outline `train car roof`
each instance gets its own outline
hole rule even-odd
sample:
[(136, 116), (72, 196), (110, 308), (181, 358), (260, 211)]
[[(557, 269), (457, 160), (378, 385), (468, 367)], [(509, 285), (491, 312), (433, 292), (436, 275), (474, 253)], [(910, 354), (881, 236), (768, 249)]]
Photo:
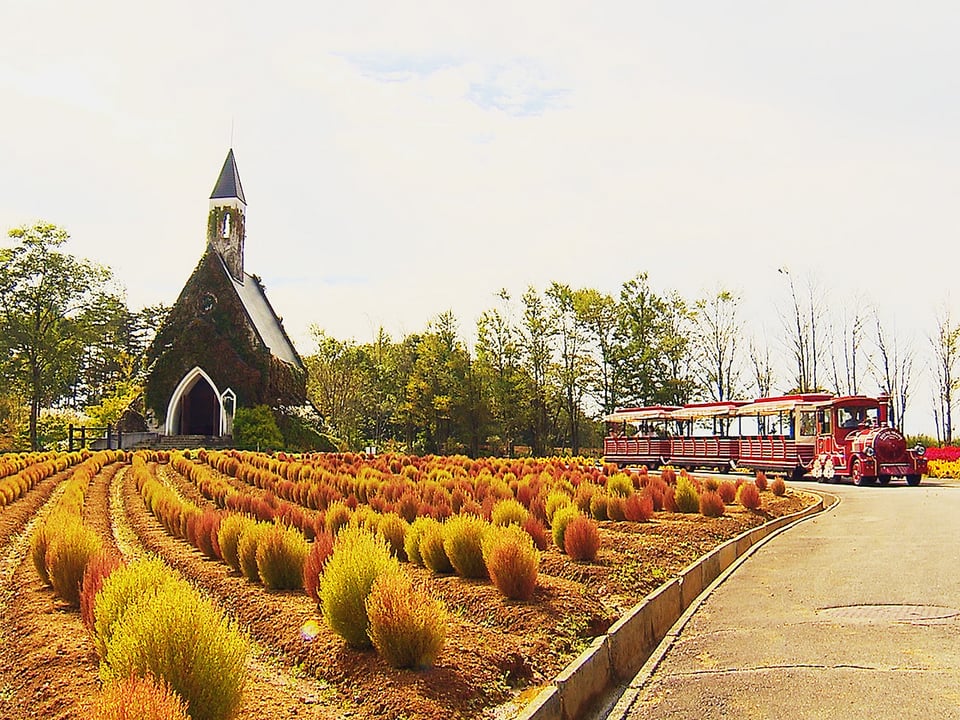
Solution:
[(791, 411), (799, 405), (814, 406), (822, 406), (830, 403), (835, 399), (833, 395), (821, 393), (808, 393), (765, 398), (759, 398), (738, 408), (737, 415), (756, 415), (777, 414)]
[(609, 415), (605, 416), (604, 420), (610, 422), (637, 422), (651, 420), (667, 420), (672, 419), (671, 413), (681, 408), (678, 406), (672, 406), (657, 405), (653, 406), (648, 406), (624, 408), (619, 409)]
[(715, 401), (711, 402), (693, 403), (685, 405), (671, 413), (672, 419), (683, 420), (716, 417), (726, 417), (735, 415), (737, 410), (748, 402), (746, 401)]

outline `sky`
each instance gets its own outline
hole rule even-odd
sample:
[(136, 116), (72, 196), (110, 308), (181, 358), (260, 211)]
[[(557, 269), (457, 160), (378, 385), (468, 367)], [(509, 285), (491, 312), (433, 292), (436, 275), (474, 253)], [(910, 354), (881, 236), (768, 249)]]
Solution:
[(381, 325), (394, 337), (421, 331), (440, 311), (453, 310), (465, 341), (472, 342), (476, 320), (504, 287), (515, 297), (555, 281), (617, 294), (622, 283), (646, 271), (654, 288), (693, 299), (723, 287), (740, 294), (746, 335), (768, 342), (787, 382), (782, 316), (790, 304), (789, 278), (815, 285), (830, 308), (873, 307), (916, 355), (914, 431), (932, 432), (927, 362), (937, 311), (960, 316), (956, 292), (960, 127), (960, 4), (934, 1), (684, 2), (315, 2), (233, 3), (0, 0), (0, 230), (46, 219), (69, 231), (69, 252), (110, 265), (134, 308), (174, 300), (204, 250), (208, 199), (228, 149), (233, 146), (247, 201), (246, 270), (258, 274), (302, 356), (313, 351), (312, 324), (339, 338), (371, 341)]

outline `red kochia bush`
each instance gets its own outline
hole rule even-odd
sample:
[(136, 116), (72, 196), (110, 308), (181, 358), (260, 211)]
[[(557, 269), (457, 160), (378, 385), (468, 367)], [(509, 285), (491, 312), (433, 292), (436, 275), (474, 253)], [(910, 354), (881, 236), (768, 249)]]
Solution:
[(737, 495), (737, 501), (744, 507), (751, 510), (759, 508), (760, 504), (760, 495), (756, 485), (748, 482), (740, 486)]
[(600, 545), (600, 538), (597, 522), (582, 515), (578, 515), (568, 521), (563, 534), (564, 548), (566, 552), (573, 560), (594, 561)]
[(545, 551), (549, 544), (549, 536), (543, 523), (536, 517), (531, 514), (523, 524), (523, 528), (530, 536), (536, 548), (541, 551)]
[(725, 511), (725, 502), (718, 492), (714, 491), (706, 491), (700, 495), (699, 504), (699, 509), (701, 514), (707, 517), (719, 517), (723, 515)]
[(647, 495), (641, 495), (634, 493), (623, 502), (623, 512), (626, 520), (633, 522), (647, 522), (652, 518), (654, 510), (653, 499)]
[(304, 566), (304, 588), (308, 595), (316, 602), (320, 602), (319, 590), (321, 577), (326, 562), (333, 550), (334, 538), (332, 534), (325, 532), (321, 532), (314, 538)]
[(757, 471), (755, 479), (755, 484), (757, 488), (760, 492), (767, 490), (768, 484), (767, 478), (765, 472), (761, 471)]
[(773, 481), (770, 484), (770, 489), (772, 493), (776, 496), (783, 496), (786, 491), (786, 486), (783, 478), (779, 477), (775, 477)]
[(737, 486), (733, 481), (726, 480), (721, 482), (718, 488), (718, 492), (723, 500), (725, 504), (733, 504), (736, 499)]
[(189, 720), (185, 702), (163, 681), (158, 681), (150, 677), (139, 677), (133, 675), (127, 679), (106, 685), (93, 711), (92, 720), (140, 720), (145, 717), (154, 720)]
[(94, 632), (94, 611), (96, 596), (108, 576), (116, 569), (125, 563), (119, 556), (109, 551), (101, 551), (88, 562), (85, 568), (81, 584), (80, 601), (81, 619), (89, 631)]

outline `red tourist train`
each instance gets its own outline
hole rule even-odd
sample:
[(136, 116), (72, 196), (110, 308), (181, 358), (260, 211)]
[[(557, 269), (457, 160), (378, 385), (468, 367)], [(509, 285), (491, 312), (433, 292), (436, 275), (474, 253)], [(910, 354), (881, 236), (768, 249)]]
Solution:
[(724, 472), (738, 468), (785, 473), (795, 479), (808, 475), (822, 482), (850, 479), (856, 484), (887, 483), (894, 477), (904, 477), (908, 485), (918, 485), (927, 468), (923, 446), (908, 449), (903, 434), (888, 423), (888, 399), (862, 396), (837, 397), (827, 394), (799, 394), (745, 401), (694, 403), (680, 407), (663, 405), (626, 408), (607, 416), (608, 434), (604, 441), (604, 460), (620, 465), (641, 464), (654, 468), (668, 464), (677, 467), (717, 469)]

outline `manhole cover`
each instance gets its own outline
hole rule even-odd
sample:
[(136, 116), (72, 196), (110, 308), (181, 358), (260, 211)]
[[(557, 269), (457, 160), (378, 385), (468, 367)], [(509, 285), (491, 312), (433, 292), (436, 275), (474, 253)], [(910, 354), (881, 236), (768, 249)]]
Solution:
[(822, 608), (817, 611), (818, 615), (827, 619), (838, 622), (867, 623), (892, 623), (923, 624), (940, 623), (951, 620), (960, 614), (960, 610), (941, 606), (927, 605), (853, 605)]

